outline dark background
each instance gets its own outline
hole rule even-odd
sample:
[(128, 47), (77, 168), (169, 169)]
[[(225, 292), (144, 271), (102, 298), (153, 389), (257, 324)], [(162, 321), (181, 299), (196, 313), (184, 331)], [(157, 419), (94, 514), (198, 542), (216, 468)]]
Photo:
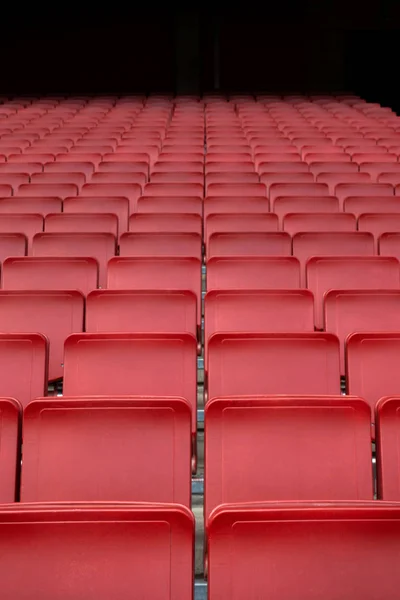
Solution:
[(349, 91), (391, 107), (400, 113), (399, 60), (400, 2), (381, 0), (369, 6), (364, 2), (353, 0), (305, 0), (301, 2), (277, 0), (272, 3), (231, 6), (184, 10), (178, 7), (161, 8), (156, 4), (142, 6), (105, 3), (103, 12), (97, 7), (83, 9), (77, 5), (61, 4), (49, 8), (9, 4), (2, 12), (2, 32), (0, 38), (0, 94), (93, 93), (131, 93), (140, 92), (201, 93), (219, 90), (224, 92), (317, 93)]

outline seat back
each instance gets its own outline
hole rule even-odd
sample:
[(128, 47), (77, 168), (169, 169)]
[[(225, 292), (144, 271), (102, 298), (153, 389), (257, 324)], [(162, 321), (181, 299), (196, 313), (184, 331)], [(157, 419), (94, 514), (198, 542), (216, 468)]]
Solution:
[(118, 219), (115, 214), (107, 213), (90, 214), (82, 213), (64, 213), (58, 214), (48, 214), (45, 219), (44, 228), (46, 233), (103, 233), (118, 236)]
[(12, 503), (16, 501), (17, 481), (17, 473), (19, 469), (20, 453), (20, 445), (21, 441), (20, 437), (22, 410), (20, 403), (13, 398), (1, 397), (0, 400), (0, 479), (1, 483), (0, 490), (0, 503)]
[(207, 262), (207, 290), (232, 290), (241, 289), (245, 290), (268, 289), (291, 289), (300, 287), (300, 265), (297, 259), (293, 257), (243, 257), (218, 257), (210, 258)]
[(119, 248), (119, 256), (175, 256), (192, 257), (202, 260), (202, 237), (197, 233), (168, 232), (164, 233), (158, 232), (130, 232), (124, 234), (120, 237)]
[(309, 232), (344, 232), (355, 231), (357, 227), (356, 219), (353, 214), (343, 213), (292, 213), (286, 215), (283, 219), (283, 229), (293, 236), (298, 233)]

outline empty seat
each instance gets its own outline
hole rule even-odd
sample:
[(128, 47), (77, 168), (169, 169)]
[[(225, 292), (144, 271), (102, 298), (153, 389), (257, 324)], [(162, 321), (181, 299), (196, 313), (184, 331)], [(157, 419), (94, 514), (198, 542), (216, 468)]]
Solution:
[[(293, 236), (298, 233), (307, 232), (326, 232), (330, 231), (334, 232), (355, 231), (357, 222), (354, 215), (346, 213), (311, 213), (307, 214), (295, 213), (285, 215), (283, 222), (283, 229)], [(369, 232), (369, 229), (364, 230)]]
[(148, 196), (143, 196), (138, 199), (137, 206), (137, 213), (184, 213), (188, 214), (201, 215), (202, 213), (203, 201), (198, 197), (172, 196), (168, 197)]
[(383, 233), (379, 238), (378, 242), (379, 250), (379, 254), (382, 256), (389, 256), (396, 257), (398, 260), (400, 257), (400, 231), (398, 232), (391, 232)]
[(264, 162), (259, 160), (263, 158), (259, 155), (257, 163), (258, 163), (257, 170), (261, 177), (264, 174), (289, 174), (296, 173), (296, 174), (309, 172), (309, 168), (307, 164), (302, 162), (297, 162), (294, 165), (293, 162)]
[(176, 256), (193, 257), (201, 260), (202, 256), (202, 242), (201, 235), (194, 233), (169, 232), (165, 233), (157, 232), (134, 232), (124, 233), (120, 238), (119, 247), (120, 247), (119, 256)]
[(388, 396), (378, 401), (376, 408), (376, 419), (377, 437), (376, 441), (377, 461), (377, 470), (378, 498), (389, 501), (394, 501), (398, 502), (400, 498), (400, 475), (399, 452), (399, 429), (398, 418), (400, 402), (399, 396)]
[(0, 233), (0, 262), (2, 262), (7, 258), (13, 256), (25, 256), (27, 252), (27, 239), (25, 235), (21, 233)]
[[(375, 182), (380, 181), (380, 177), (383, 173), (387, 174), (391, 173), (400, 175), (400, 164), (393, 162), (365, 162), (360, 165), (360, 172), (370, 174), (371, 180)], [(391, 183), (382, 181), (381, 183)]]
[(131, 184), (117, 183), (110, 184), (106, 183), (87, 183), (81, 188), (80, 195), (83, 197), (94, 197), (107, 199), (116, 197), (123, 198), (127, 198), (129, 201), (129, 212), (131, 213), (136, 210), (137, 200), (141, 196), (142, 190), (140, 185), (132, 183)]
[(339, 341), (333, 334), (311, 333), (216, 333), (208, 340), (208, 399), (233, 395), (295, 394), (299, 395), (318, 394), (340, 394)]
[(361, 152), (354, 148), (347, 148), (346, 152), (350, 153), (352, 157), (352, 161), (360, 165), (364, 163), (380, 162), (385, 163), (397, 163), (397, 155), (393, 153), (386, 152), (385, 149), (381, 148), (382, 152), (376, 152), (376, 149), (381, 147), (374, 148), (375, 152), (367, 152), (363, 148)]
[(58, 214), (50, 214), (46, 216), (44, 226), (45, 232), (50, 233), (107, 233), (118, 236), (118, 219), (115, 214), (99, 213), (100, 214), (70, 213), (62, 213)]
[(57, 162), (51, 162), (44, 165), (44, 173), (60, 174), (65, 173), (81, 173), (85, 175), (85, 179), (88, 180), (94, 171), (95, 167), (94, 163), (88, 162)]
[(329, 196), (329, 189), (326, 184), (318, 183), (275, 183), (270, 186), (269, 195), (270, 202), (274, 205), (277, 198), (284, 197), (306, 197), (308, 198)]
[(210, 236), (216, 233), (228, 233), (243, 232), (247, 233), (266, 232), (278, 231), (278, 219), (276, 215), (270, 213), (268, 214), (243, 214), (239, 213), (235, 214), (227, 214), (210, 214), (205, 220), (205, 244), (209, 243)]
[(86, 307), (86, 332), (140, 332), (169, 333), (186, 332), (197, 336), (197, 297), (190, 291), (153, 290), (95, 290), (88, 295)]
[(127, 173), (131, 173), (144, 174), (146, 182), (148, 178), (149, 168), (148, 161), (148, 157), (147, 160), (143, 157), (140, 161), (132, 162), (125, 161), (115, 162), (110, 162), (106, 161), (100, 163), (97, 169), (97, 174), (102, 173), (112, 173), (117, 174), (121, 173), (125, 174)]
[(156, 162), (152, 170), (152, 176), (157, 173), (161, 173), (165, 174), (170, 173), (197, 173), (204, 174), (204, 166), (203, 161), (184, 161), (180, 162), (172, 161), (163, 161), (165, 160)]
[[(373, 500), (373, 484), (371, 464), (371, 452), (370, 407), (364, 400), (354, 397), (332, 396), (284, 396), (235, 397), (218, 398), (208, 402), (205, 409), (205, 426), (207, 434), (205, 438), (205, 515), (207, 520), (213, 509), (224, 503), (303, 501)], [(241, 442), (237, 443), (238, 435)]]
[(295, 234), (293, 238), (293, 255), (299, 259), (302, 269), (303, 285), (306, 286), (305, 273), (305, 266), (308, 259), (314, 256), (351, 256), (374, 255), (375, 251), (374, 237), (368, 232), (358, 232), (354, 231), (350, 232), (336, 231), (331, 232), (307, 232)]
[(65, 339), (72, 333), (82, 332), (84, 325), (84, 299), (81, 293), (74, 291), (10, 291), (0, 290), (0, 331), (10, 333), (39, 333), (45, 335), (49, 342), (49, 379), (54, 380), (63, 377), (63, 356)]
[(232, 232), (214, 233), (209, 237), (207, 245), (207, 259), (218, 256), (290, 256), (292, 243), (291, 238), (286, 232), (277, 232), (254, 231), (250, 232)]
[(314, 174), (315, 177), (323, 173), (358, 173), (358, 165), (354, 163), (348, 162), (328, 162), (324, 161), (322, 162), (313, 162), (309, 164), (309, 168), (310, 172)]
[(62, 202), (60, 198), (50, 197), (17, 197), (15, 196), (10, 198), (4, 198), (0, 199), (0, 213), (7, 214), (15, 214), (19, 213), (26, 214), (36, 214), (42, 217), (52, 212), (61, 212), (62, 208)]
[(346, 199), (350, 197), (374, 197), (393, 196), (394, 194), (392, 185), (387, 184), (367, 183), (363, 184), (341, 183), (336, 186), (335, 191), (335, 195), (339, 200), (341, 208), (345, 205)]
[[(231, 507), (223, 506), (214, 511), (208, 527), (209, 577), (209, 599), (215, 600), (236, 594), (238, 598), (253, 600), (267, 596), (269, 600), (285, 600), (302, 596), (312, 600), (323, 598), (327, 600), (358, 598), (368, 599), (383, 598), (395, 600), (400, 581), (397, 558), (400, 551), (400, 509), (397, 505), (372, 502), (359, 503), (321, 504), (236, 504)], [(373, 565), (373, 572), (369, 575), (366, 565)], [(312, 564), (312, 583), (308, 566)]]
[[(64, 184), (72, 184), (76, 186), (78, 190), (84, 185), (86, 181), (86, 177), (84, 173), (77, 172), (72, 171), (68, 172), (46, 172), (33, 174), (31, 177), (31, 182), (36, 185), (40, 183), (48, 185), (49, 184), (55, 184), (63, 189)], [(73, 193), (68, 193), (72, 191), (68, 189), (66, 195), (63, 193), (63, 198), (67, 195), (73, 195)]]
[(398, 198), (394, 196), (381, 196), (383, 197), (375, 196), (356, 196), (352, 197), (347, 197), (344, 201), (343, 210), (354, 214), (358, 217), (361, 213), (400, 213), (400, 203)]
[(101, 183), (110, 184), (136, 184), (140, 186), (142, 190), (146, 182), (147, 178), (145, 173), (141, 172), (113, 172), (107, 171), (105, 172), (96, 172), (91, 176), (90, 183), (93, 184)]
[(283, 196), (276, 199), (271, 207), (271, 210), (278, 215), (280, 224), (281, 222), (282, 225), (285, 215), (292, 213), (334, 213), (339, 212), (339, 202), (336, 197), (328, 196), (313, 197), (299, 196)]
[(37, 233), (43, 231), (43, 217), (38, 214), (4, 214), (0, 213), (0, 233), (3, 234), (23, 234), (27, 239), (28, 243), (28, 247), (30, 247), (33, 236)]
[(154, 233), (166, 233), (170, 232), (177, 233), (193, 233), (202, 234), (202, 220), (200, 215), (196, 214), (182, 214), (154, 213), (135, 213), (129, 219), (129, 229), (131, 232)]
[(275, 184), (281, 184), (288, 183), (293, 184), (314, 183), (314, 176), (309, 172), (299, 172), (301, 173), (293, 172), (289, 173), (285, 172), (286, 173), (264, 173), (260, 175), (260, 180), (266, 187), (268, 196), (270, 187)]
[(207, 290), (233, 290), (242, 289), (246, 290), (269, 289), (291, 289), (300, 287), (300, 263), (295, 257), (243, 257), (215, 257), (207, 260)]
[[(48, 342), (46, 338), (38, 333), (27, 333), (0, 333), (0, 391), (1, 397), (17, 399), (24, 408), (32, 399), (47, 394), (48, 368)], [(7, 441), (2, 439), (1, 448)]]
[(344, 257), (338, 256), (336, 257), (313, 257), (307, 261), (306, 269), (307, 287), (314, 293), (315, 303), (315, 324), (318, 329), (322, 329), (324, 324), (323, 319), (323, 309), (322, 305), (324, 294), (330, 290), (385, 289), (400, 289), (400, 265), (396, 258), (374, 256)]
[(347, 338), (345, 351), (347, 386), (347, 393), (360, 395), (369, 403), (373, 412), (379, 399), (385, 396), (396, 395), (400, 387), (400, 372), (398, 368), (400, 353), (400, 332), (388, 333), (378, 332), (380, 333), (354, 333)]
[[(5, 192), (4, 196), (10, 196), (8, 186), (11, 186), (13, 195), (14, 194), (18, 193), (19, 187), (23, 184), (29, 183), (29, 173), (25, 173), (22, 168), (20, 170), (21, 172), (10, 173), (4, 172), (0, 170), (0, 193), (3, 197), (3, 190)], [(8, 187), (3, 188), (4, 185)]]
[[(24, 413), (23, 431), (25, 448), (21, 485), (21, 502), (93, 501), (144, 502), (171, 502), (191, 507), (191, 408), (187, 401), (181, 398), (142, 398), (138, 397), (108, 398), (64, 398), (38, 399), (29, 404)], [(57, 487), (53, 484), (61, 471), (62, 476)]]
[(31, 183), (29, 184), (24, 184), (19, 187), (18, 196), (37, 197), (43, 198), (48, 197), (60, 198), (62, 200), (69, 196), (74, 196), (78, 194), (78, 188), (75, 184), (67, 183)]
[(172, 397), (181, 397), (189, 402), (192, 412), (192, 432), (195, 436), (197, 415), (197, 374), (197, 345), (196, 338), (186, 333), (88, 333), (71, 335), (65, 343), (64, 366), (64, 382), (63, 393), (70, 396), (101, 395), (128, 395)]
[(229, 196), (233, 197), (237, 196), (242, 197), (266, 197), (266, 186), (261, 183), (212, 183), (207, 186), (207, 195), (212, 196)]
[(208, 341), (214, 333), (223, 332), (277, 332), (314, 331), (314, 302), (312, 294), (307, 290), (214, 290), (207, 293), (205, 297), (205, 326), (204, 333), (206, 356), (207, 352)]
[(383, 332), (400, 331), (400, 290), (385, 290), (329, 290), (324, 297), (324, 329), (336, 335), (339, 339), (341, 346), (341, 374), (345, 374), (344, 353), (345, 341), (350, 334), (358, 332)]
[(14, 398), (0, 398), (0, 479), (1, 483), (0, 490), (0, 503), (11, 503), (16, 500), (18, 464), (20, 448), (20, 421), (22, 414), (21, 405)]
[(382, 233), (396, 232), (400, 232), (400, 213), (370, 213), (360, 214), (358, 221), (358, 231), (368, 231), (373, 234), (376, 243), (376, 247), (378, 247), (378, 240)]
[(400, 171), (396, 173), (394, 172), (385, 172), (380, 174), (377, 179), (378, 183), (389, 184), (395, 187), (400, 184)]
[(174, 183), (172, 184), (185, 183), (199, 184), (204, 187), (204, 177), (203, 173), (183, 171), (182, 172), (178, 171), (172, 172), (152, 172), (151, 179), (151, 184), (165, 184)]
[(144, 196), (157, 197), (190, 197), (203, 198), (204, 194), (204, 185), (197, 183), (147, 183), (143, 191)]
[(156, 290), (169, 290), (190, 291), (194, 293), (197, 299), (198, 306), (197, 321), (200, 327), (201, 309), (201, 261), (195, 258), (175, 257), (150, 257), (115, 257), (110, 260), (108, 266), (108, 275), (107, 288), (113, 289)]
[[(99, 214), (115, 214), (118, 218), (118, 228), (119, 234), (127, 231), (128, 227), (129, 205), (129, 199), (122, 197), (71, 197), (63, 201), (63, 209), (64, 213), (85, 213), (98, 215)], [(0, 211), (1, 209), (1, 202), (0, 204)]]
[(269, 212), (269, 203), (266, 198), (258, 197), (248, 197), (244, 198), (238, 197), (221, 197), (209, 196), (204, 198), (203, 208), (205, 222), (210, 215), (217, 214), (219, 215), (229, 213), (239, 215), (258, 213), (258, 216)]
[(340, 184), (349, 183), (354, 184), (363, 183), (367, 183), (371, 181), (369, 173), (347, 172), (342, 173), (332, 172), (326, 173), (320, 173), (316, 178), (317, 183), (324, 183), (328, 185), (329, 189), (329, 193), (333, 196), (335, 196), (336, 185)]
[(85, 296), (90, 291), (98, 287), (98, 264), (94, 258), (64, 257), (15, 257), (4, 260), (2, 274), (2, 288), (8, 290), (80, 290)]
[(257, 173), (253, 172), (244, 173), (240, 172), (221, 172), (211, 173), (207, 174), (206, 179), (206, 186), (205, 190), (208, 195), (208, 189), (210, 185), (215, 184), (238, 184), (240, 185), (255, 184), (259, 183), (259, 177)]
[(106, 287), (107, 269), (107, 264), (109, 259), (116, 254), (116, 239), (114, 235), (109, 233), (73, 233), (69, 232), (65, 233), (46, 233), (35, 234), (32, 246), (32, 255), (39, 257), (64, 257), (68, 256), (75, 257), (90, 257), (95, 258), (99, 266), (99, 287)]
[[(143, 598), (155, 598), (161, 595), (169, 600), (186, 600), (193, 592), (193, 565), (194, 519), (192, 513), (183, 506), (167, 504), (76, 504), (64, 505), (27, 503), (22, 512), (19, 505), (3, 507), (0, 513), (1, 549), (0, 575), (2, 582), (2, 598), (8, 600), (23, 597), (27, 588), (32, 597), (39, 597), (44, 600), (84, 598), (88, 600), (104, 600), (114, 596), (121, 598), (130, 594), (132, 590)], [(37, 566), (25, 569), (23, 578), (12, 568), (17, 556), (21, 563), (28, 564), (32, 561), (32, 537), (37, 538), (34, 551)], [(148, 568), (157, 568), (158, 577), (149, 576)], [(113, 558), (109, 558), (111, 547)], [(79, 569), (76, 562), (79, 555)]]

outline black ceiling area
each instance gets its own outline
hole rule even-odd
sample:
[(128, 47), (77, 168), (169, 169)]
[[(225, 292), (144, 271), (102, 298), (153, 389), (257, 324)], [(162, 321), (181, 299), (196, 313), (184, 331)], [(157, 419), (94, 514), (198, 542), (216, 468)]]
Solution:
[(103, 8), (81, 8), (61, 3), (46, 10), (43, 6), (28, 5), (20, 11), (19, 6), (9, 4), (2, 15), (0, 94), (96, 93), (205, 93), (214, 92), (313, 93), (354, 92), (371, 101), (380, 102), (400, 111), (400, 95), (397, 84), (398, 37), (400, 26), (400, 8), (398, 2), (383, 0), (372, 5), (357, 0), (306, 0), (302, 2), (281, 1), (259, 5), (209, 6), (205, 4), (193, 9), (174, 6), (112, 4)]

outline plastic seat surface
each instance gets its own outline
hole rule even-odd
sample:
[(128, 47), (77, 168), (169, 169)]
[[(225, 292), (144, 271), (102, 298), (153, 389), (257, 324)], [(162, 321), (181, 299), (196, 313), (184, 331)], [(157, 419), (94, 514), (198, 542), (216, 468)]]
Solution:
[(210, 258), (207, 262), (207, 290), (234, 290), (241, 289), (246, 290), (269, 289), (293, 289), (300, 287), (300, 263), (295, 257), (243, 257), (220, 257)]
[(391, 256), (400, 259), (400, 229), (399, 232), (386, 232), (381, 235), (378, 240), (379, 252), (380, 256)]
[(164, 213), (137, 213), (132, 215), (129, 220), (129, 231), (133, 232), (154, 233), (166, 233), (170, 232), (183, 233), (193, 233), (202, 234), (202, 220), (200, 215), (183, 213), (172, 214)]
[(60, 198), (52, 197), (22, 197), (13, 196), (13, 197), (0, 199), (0, 214), (15, 214), (19, 213), (26, 214), (36, 214), (42, 217), (50, 213), (61, 212), (62, 208), (62, 202)]
[(36, 233), (43, 231), (43, 217), (38, 214), (0, 214), (0, 234), (22, 234), (28, 239), (28, 246), (29, 248), (33, 237)]
[(50, 381), (63, 377), (63, 361), (64, 341), (70, 334), (84, 331), (84, 297), (78, 291), (12, 291), (0, 290), (0, 331), (7, 333), (39, 333), (45, 336), (49, 341), (49, 368), (48, 375)]
[[(373, 482), (371, 464), (371, 417), (369, 404), (359, 398), (338, 396), (235, 396), (215, 399), (208, 402), (205, 408), (205, 426), (207, 433), (205, 440), (205, 519), (218, 505), (251, 502), (308, 501), (373, 500)], [(238, 435), (242, 444), (237, 443)]]
[(100, 213), (96, 215), (92, 214), (78, 213), (61, 213), (59, 214), (50, 214), (46, 216), (44, 224), (44, 230), (48, 233), (107, 233), (118, 236), (118, 217), (114, 214)]
[(198, 325), (200, 325), (201, 313), (201, 261), (195, 258), (177, 257), (166, 257), (162, 256), (154, 257), (116, 257), (111, 259), (108, 264), (108, 273), (107, 288), (113, 289), (156, 290), (169, 290), (190, 291), (194, 293), (197, 299), (198, 306), (197, 319)]
[(204, 199), (203, 207), (204, 217), (206, 223), (210, 215), (233, 214), (244, 216), (244, 215), (257, 213), (258, 217), (259, 215), (269, 213), (269, 203), (266, 198), (258, 197), (247, 197), (243, 198), (239, 197), (221, 197), (209, 196)]
[(208, 380), (208, 399), (224, 396), (237, 395), (290, 394), (340, 394), (339, 341), (333, 334), (310, 332), (312, 333), (216, 333), (208, 340), (208, 360), (207, 364)]
[[(104, 397), (78, 398), (65, 397), (36, 399), (25, 408), (23, 424), (24, 442), (26, 446), (21, 482), (21, 502), (93, 501), (126, 502), (169, 502), (191, 507), (191, 408), (185, 400), (177, 398)], [(63, 475), (58, 486), (52, 484), (61, 469)]]
[(388, 184), (368, 183), (362, 184), (343, 183), (336, 185), (335, 196), (339, 199), (341, 208), (344, 204), (347, 197), (375, 197), (392, 196), (395, 194), (392, 186)]
[[(193, 563), (194, 521), (192, 513), (184, 506), (165, 504), (100, 503), (44, 504), (26, 503), (21, 511), (17, 506), (2, 507), (0, 514), (1, 545), (3, 558), (0, 565), (3, 600), (22, 598), (28, 588), (31, 598), (39, 597), (43, 600), (75, 600), (80, 597), (89, 600), (105, 600), (115, 595), (119, 598), (129, 597), (133, 588), (139, 596), (150, 598), (160, 597), (177, 600), (185, 600), (191, 596), (193, 587)], [(26, 565), (23, 580), (12, 567), (17, 558)], [(35, 560), (32, 560), (32, 551), (29, 541), (33, 536), (38, 538), (35, 547)], [(149, 577), (147, 569), (157, 570), (157, 577)], [(80, 569), (76, 569), (76, 556), (80, 556)], [(110, 548), (114, 550), (110, 561)]]
[[(48, 371), (48, 342), (46, 338), (38, 333), (27, 333), (0, 333), (0, 391), (1, 397), (15, 398), (24, 408), (33, 398), (47, 394)], [(2, 440), (2, 445), (6, 444), (6, 440)]]
[(117, 162), (105, 161), (100, 163), (97, 170), (97, 174), (102, 173), (112, 173), (116, 174), (121, 173), (126, 174), (130, 173), (134, 174), (136, 173), (145, 175), (145, 180), (147, 181), (149, 169), (148, 163), (148, 159), (142, 158), (142, 161), (133, 162), (121, 161)]
[(329, 214), (323, 213), (310, 213), (306, 214), (296, 213), (286, 214), (283, 220), (283, 230), (288, 232), (292, 236), (298, 233), (307, 232), (346, 232), (355, 231), (357, 224), (355, 216), (348, 213), (333, 213)]
[(207, 196), (229, 196), (233, 197), (237, 196), (242, 197), (266, 197), (266, 186), (261, 183), (212, 183), (207, 186)]
[(295, 172), (291, 173), (264, 173), (260, 175), (260, 180), (266, 187), (268, 197), (270, 191), (271, 185), (283, 184), (288, 183), (293, 184), (314, 183), (314, 176), (309, 172), (302, 172), (298, 173)]
[(9, 290), (80, 290), (85, 296), (90, 291), (98, 287), (98, 262), (93, 258), (67, 257), (11, 257), (4, 260), (2, 272), (2, 289)]
[(42, 172), (43, 168), (42, 164), (34, 162), (27, 162), (21, 163), (12, 163), (8, 162), (4, 163), (0, 163), (0, 173), (10, 173), (8, 174), (14, 173), (18, 174), (19, 173), (25, 173), (29, 175), (36, 173)]
[(398, 198), (394, 196), (383, 196), (381, 197), (356, 196), (352, 197), (348, 197), (344, 200), (343, 209), (346, 212), (352, 213), (358, 216), (363, 213), (400, 213), (400, 203)]
[[(13, 173), (2, 172), (0, 169), (0, 194), (3, 196), (10, 196), (8, 186), (11, 186), (13, 194), (19, 193), (18, 192), (19, 187), (23, 184), (29, 183), (29, 174), (24, 172), (22, 168), (20, 173), (15, 172)], [(8, 187), (3, 188), (4, 185)], [(5, 193), (3, 195), (3, 190)]]
[[(278, 232), (278, 219), (276, 215), (269, 213), (263, 214), (253, 213), (255, 214), (237, 213), (227, 213), (225, 214), (212, 214), (205, 219), (205, 244), (209, 243), (211, 235), (219, 233), (237, 233)], [(232, 205), (228, 200), (224, 200), (228, 208)]]
[(143, 189), (147, 178), (145, 173), (141, 172), (113, 172), (107, 171), (105, 172), (97, 172), (93, 173), (90, 179), (90, 184), (96, 184), (100, 183), (111, 184), (134, 184), (138, 185)]
[(184, 291), (158, 290), (95, 290), (88, 295), (86, 305), (86, 331), (95, 333), (100, 332), (127, 332), (174, 333), (185, 332), (197, 336), (197, 298), (192, 292)]
[[(261, 504), (224, 506), (213, 512), (208, 529), (209, 583), (209, 599), (215, 600), (236, 594), (239, 599), (256, 600), (268, 594), (269, 600), (286, 600), (290, 598), (300, 598), (334, 600), (369, 599), (381, 598), (395, 600), (400, 579), (396, 566), (400, 545), (399, 507), (390, 503), (371, 502), (326, 504), (319, 505), (303, 503)], [(367, 564), (374, 565), (374, 573), (380, 573), (379, 577), (366, 577)], [(333, 566), (341, 564), (341, 577)], [(313, 565), (312, 581), (310, 579), (309, 565)]]
[(152, 172), (151, 177), (151, 184), (177, 184), (181, 183), (194, 184), (199, 184), (204, 187), (204, 174), (201, 172), (196, 172), (180, 171), (179, 168), (174, 172)]
[(334, 257), (314, 257), (308, 260), (306, 266), (307, 287), (313, 292), (315, 300), (315, 324), (318, 329), (323, 329), (323, 300), (325, 293), (331, 290), (341, 290), (398, 289), (400, 285), (400, 264), (395, 258), (374, 256)]
[(51, 174), (59, 174), (66, 173), (64, 174), (73, 173), (81, 173), (85, 176), (85, 180), (88, 180), (94, 171), (95, 165), (90, 162), (59, 162), (58, 161), (47, 163), (43, 167), (44, 173)]
[(376, 410), (376, 427), (377, 433), (376, 437), (378, 498), (383, 500), (399, 502), (400, 497), (400, 475), (399, 452), (400, 443), (399, 428), (399, 412), (400, 402), (399, 396), (389, 396), (383, 398), (377, 403)]
[(7, 258), (11, 256), (25, 256), (27, 253), (27, 239), (25, 235), (20, 233), (0, 233), (0, 264)]
[(345, 374), (344, 349), (346, 340), (349, 335), (356, 332), (391, 332), (400, 331), (400, 290), (331, 290), (326, 293), (324, 299), (324, 329), (336, 335), (339, 339), (341, 346), (341, 374)]
[(367, 173), (350, 172), (340, 173), (335, 172), (333, 173), (330, 172), (326, 173), (322, 173), (316, 176), (316, 181), (319, 183), (324, 183), (328, 185), (330, 194), (335, 196), (335, 192), (337, 184), (349, 183), (354, 184), (371, 182), (370, 175)]
[(196, 233), (166, 232), (168, 233), (154, 232), (130, 232), (122, 235), (119, 242), (119, 256), (174, 256), (193, 257), (201, 260), (202, 256), (202, 240), (200, 235)]
[(398, 367), (400, 348), (400, 334), (398, 331), (393, 333), (380, 332), (374, 333), (353, 333), (347, 338), (345, 352), (347, 387), (348, 393), (355, 394), (357, 389), (361, 396), (370, 404), (372, 411), (374, 411), (378, 400), (384, 396), (395, 395), (400, 387), (400, 373)]
[(281, 224), (285, 216), (286, 215), (292, 213), (339, 213), (339, 202), (336, 197), (328, 196), (313, 197), (301, 196), (286, 196), (284, 197), (279, 197), (276, 199), (271, 207), (271, 211), (278, 215)]
[[(40, 183), (41, 184), (50, 184), (59, 186), (60, 185), (63, 191), (64, 184), (72, 184), (76, 186), (78, 190), (85, 184), (86, 180), (86, 175), (80, 172), (76, 172), (71, 169), (69, 172), (53, 172), (49, 171), (41, 173), (36, 173), (31, 176), (31, 182), (36, 185)], [(66, 197), (66, 195), (74, 195), (68, 192), (65, 196), (64, 192), (62, 197)]]
[(129, 209), (130, 213), (136, 211), (137, 199), (141, 196), (142, 190), (141, 185), (133, 183), (129, 184), (119, 183), (86, 183), (79, 192), (82, 197), (95, 197), (108, 199), (112, 197), (128, 198), (129, 202)]
[(284, 197), (309, 197), (307, 198), (329, 196), (329, 189), (326, 184), (318, 183), (275, 183), (270, 186), (269, 193), (269, 198), (271, 203), (274, 204), (277, 198)]
[(368, 232), (359, 232), (354, 231), (350, 232), (337, 231), (325, 232), (317, 231), (315, 232), (306, 232), (298, 233), (293, 236), (293, 255), (299, 259), (302, 269), (304, 287), (306, 286), (305, 271), (305, 267), (307, 260), (314, 256), (366, 256), (375, 254), (375, 245), (373, 236)]
[(18, 463), (20, 448), (20, 431), (22, 412), (21, 406), (14, 398), (0, 397), (0, 478), (1, 482), (0, 493), (0, 499), (1, 503), (13, 503), (16, 499), (16, 491), (17, 481)]
[(171, 396), (183, 398), (189, 402), (192, 412), (192, 434), (196, 432), (197, 408), (197, 342), (195, 337), (188, 333), (89, 333), (72, 335), (66, 340), (64, 356), (64, 382), (63, 393), (68, 396), (109, 395)]
[(48, 197), (60, 198), (62, 200), (69, 196), (76, 196), (78, 193), (78, 188), (75, 184), (67, 183), (30, 183), (28, 184), (24, 184), (19, 187), (18, 196), (37, 197), (43, 198)]
[(290, 256), (292, 243), (291, 237), (285, 232), (278, 232), (253, 231), (249, 232), (220, 232), (211, 234), (208, 240), (207, 247), (207, 259), (219, 256)]
[(172, 196), (143, 196), (138, 199), (137, 206), (137, 213), (172, 213), (183, 213), (195, 215), (202, 215), (203, 203), (200, 197)]
[(127, 231), (128, 227), (129, 205), (129, 200), (124, 197), (78, 197), (67, 198), (63, 203), (63, 213), (84, 213), (97, 215), (100, 213), (115, 214), (118, 218), (118, 230), (119, 234)]
[(262, 155), (258, 157), (258, 163), (257, 170), (261, 178), (262, 174), (273, 174), (277, 175), (280, 174), (307, 173), (309, 172), (309, 167), (306, 163), (300, 162), (293, 164), (293, 162), (268, 162), (270, 161), (263, 162), (262, 159)]
[(96, 169), (100, 163), (103, 159), (101, 154), (96, 152), (95, 153), (91, 152), (86, 152), (82, 149), (80, 153), (74, 153), (58, 154), (56, 162), (61, 163), (65, 162), (72, 163), (83, 162), (88, 163), (92, 163)]
[(190, 197), (203, 198), (204, 194), (204, 188), (203, 184), (195, 183), (150, 183), (145, 184), (143, 195), (145, 196), (160, 197)]
[(323, 173), (342, 173), (351, 174), (349, 173), (358, 174), (358, 165), (354, 163), (348, 162), (328, 162), (324, 161), (322, 162), (313, 162), (308, 165), (309, 170), (316, 177)]
[(116, 239), (114, 235), (109, 233), (91, 233), (83, 232), (73, 233), (69, 232), (63, 233), (44, 233), (36, 234), (33, 240), (32, 247), (32, 256), (41, 257), (90, 257), (95, 258), (99, 266), (99, 287), (106, 287), (107, 269), (107, 264), (109, 259), (116, 254)]

